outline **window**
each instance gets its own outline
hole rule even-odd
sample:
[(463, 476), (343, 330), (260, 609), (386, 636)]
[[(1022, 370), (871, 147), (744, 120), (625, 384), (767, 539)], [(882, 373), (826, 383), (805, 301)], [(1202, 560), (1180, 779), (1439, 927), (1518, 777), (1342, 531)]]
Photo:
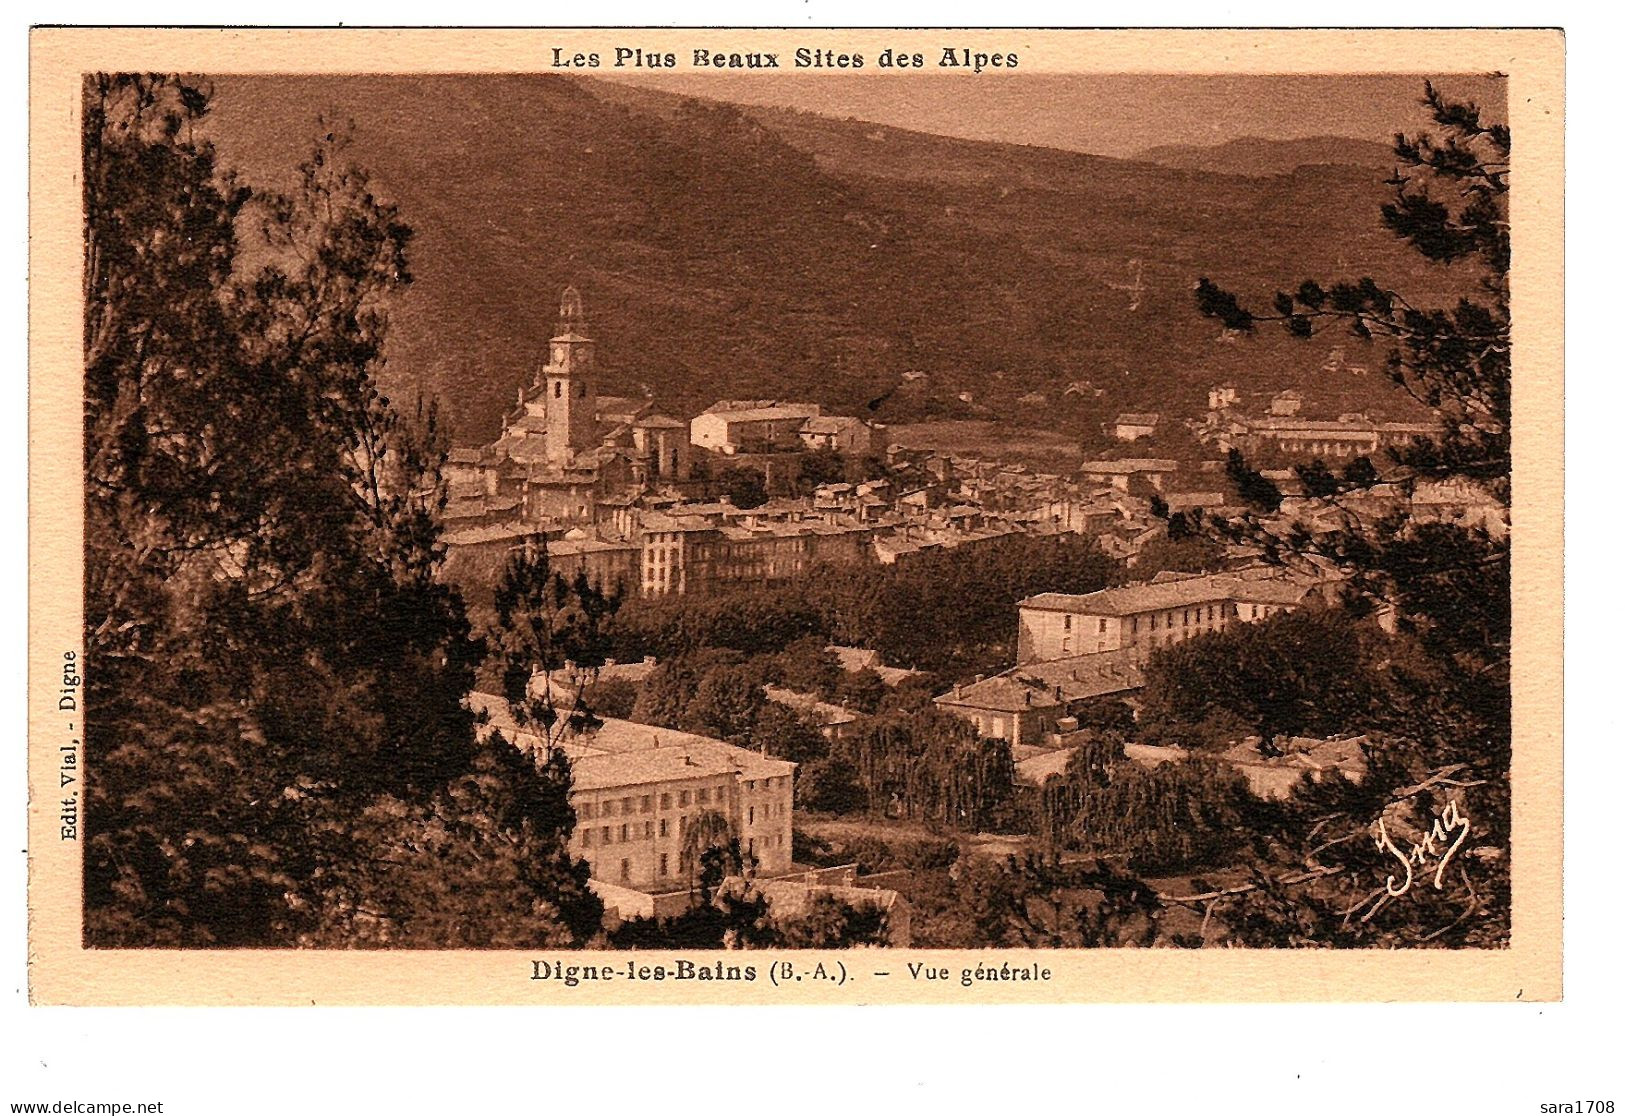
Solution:
[(665, 877), (669, 875), (669, 867), (668, 854), (663, 853), (659, 855), (658, 866), (658, 873), (661, 877)]
[(626, 843), (628, 839), (628, 825), (624, 822), (620, 827), (619, 839), (622, 843)]
[(750, 838), (747, 842), (747, 854), (754, 856), (755, 852), (755, 838)]
[(754, 820), (755, 809), (753, 805), (748, 809), (747, 824), (754, 824)]
[(671, 795), (668, 793), (662, 793), (660, 796), (660, 810), (668, 810), (671, 806)]
[(1063, 630), (1070, 631), (1072, 627), (1072, 614), (1065, 614), (1063, 618)]
[(1105, 633), (1107, 630), (1107, 620), (1101, 617), (1098, 621), (1098, 633)]
[(613, 816), (614, 812), (614, 804), (613, 800), (607, 800), (601, 804), (601, 817), (608, 817)]
[(620, 874), (622, 881), (630, 881), (630, 860), (623, 858), (620, 863)]
[(584, 802), (581, 808), (581, 820), (591, 820), (593, 817), (593, 803), (589, 802)]
[(709, 803), (710, 797), (710, 793), (709, 788), (702, 787), (697, 792), (697, 799), (698, 803), (703, 804)]
[(755, 780), (748, 780), (747, 783), (747, 790), (754, 792), (756, 788)]
[(1158, 618), (1155, 614), (1150, 617), (1150, 627), (1153, 632), (1157, 630), (1158, 624)]
[(555, 398), (562, 398), (562, 381), (555, 381), (554, 386), (555, 390), (554, 392)]
[(686, 790), (679, 792), (679, 806), (684, 807), (688, 806), (690, 802), (690, 792)]
[(1182, 624), (1187, 627), (1189, 626), (1190, 618), (1189, 610), (1187, 608), (1182, 615)]
[(601, 829), (602, 842), (607, 845), (612, 842), (612, 831), (610, 826), (603, 826)]
[(591, 829), (585, 829), (583, 833), (582, 843), (583, 847), (591, 847), (593, 843), (593, 833)]
[(645, 839), (652, 839), (654, 834), (653, 831), (654, 827), (652, 822), (645, 822), (643, 835)]
[(1131, 619), (1131, 631), (1137, 634), (1139, 629), (1139, 618), (1136, 616)]
[(647, 813), (651, 812), (653, 808), (653, 800), (651, 795), (642, 795), (640, 803), (640, 813)]
[(668, 819), (662, 817), (659, 821), (659, 836), (663, 838), (668, 836), (669, 832), (669, 828)]
[(621, 800), (621, 810), (623, 815), (630, 815), (633, 811), (634, 799), (630, 795)]

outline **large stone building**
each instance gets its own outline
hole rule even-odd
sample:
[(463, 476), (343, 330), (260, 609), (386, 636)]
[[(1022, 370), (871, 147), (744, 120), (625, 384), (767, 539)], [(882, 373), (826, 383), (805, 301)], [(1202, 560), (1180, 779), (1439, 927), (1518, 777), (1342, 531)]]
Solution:
[(1289, 458), (1339, 460), (1375, 455), (1379, 450), (1408, 444), (1421, 437), (1436, 437), (1441, 430), (1437, 423), (1378, 421), (1362, 413), (1345, 413), (1333, 419), (1300, 416), (1302, 397), (1297, 391), (1284, 391), (1271, 398), (1265, 414), (1249, 415), (1237, 410), (1237, 396), (1233, 385), (1222, 385), (1209, 391), (1209, 412), (1194, 430), (1200, 440), (1226, 452), (1234, 447), (1248, 454), (1275, 453)]
[(809, 420), (818, 417), (822, 411), (817, 404), (744, 401), (722, 401), (690, 421), (690, 439), (694, 445), (729, 456), (801, 450), (803, 446), (801, 435)]
[[(571, 804), (577, 816), (569, 851), (591, 865), (593, 879), (642, 893), (687, 890), (691, 881), (689, 831), (704, 814), (720, 815), (759, 875), (770, 876), (791, 871), (794, 763), (677, 730), (608, 718), (596, 730), (570, 735), (559, 745), (570, 760), (573, 776)], [(498, 696), (478, 692), (470, 696), (470, 707), (483, 716), (482, 732), (500, 731), (509, 742), (534, 755), (546, 748), (540, 736), (516, 725), (505, 700)]]
[(1161, 574), (1151, 582), (1107, 589), (1087, 594), (1043, 593), (1018, 603), (1018, 665), (1104, 652), (1126, 651), (1141, 660), (1154, 648), (1223, 629), (1233, 621), (1254, 621), (1300, 606), (1315, 589), (1294, 579), (1257, 572), (1207, 575)]

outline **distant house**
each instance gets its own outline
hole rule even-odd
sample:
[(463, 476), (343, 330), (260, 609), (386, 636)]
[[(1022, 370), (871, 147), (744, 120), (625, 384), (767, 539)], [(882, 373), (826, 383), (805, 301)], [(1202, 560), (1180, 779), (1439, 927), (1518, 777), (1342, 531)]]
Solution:
[(1033, 744), (1055, 730), (1062, 719), (1074, 715), (1094, 698), (1137, 691), (1145, 684), (1136, 658), (1125, 653), (1083, 655), (1055, 661), (1029, 663), (969, 684), (958, 685), (933, 700), (939, 708), (973, 723), (982, 737), (1007, 740), (1012, 744)]
[(762, 406), (734, 407), (723, 404), (692, 419), (690, 423), (690, 440), (694, 445), (728, 455), (747, 453), (780, 451), (801, 448), (800, 434), (807, 421), (820, 415), (820, 406), (809, 403), (770, 403)]
[(872, 437), (870, 427), (859, 419), (849, 416), (827, 416), (819, 415), (807, 419), (799, 432), (800, 439), (808, 448), (830, 450), (853, 456), (865, 456), (871, 451)]
[(796, 712), (801, 719), (816, 729), (827, 739), (833, 741), (843, 739), (857, 719), (856, 715), (843, 706), (818, 700), (816, 696), (777, 686), (770, 685), (763, 688), (764, 695), (768, 700), (786, 707)]
[(1135, 458), (1085, 462), (1079, 466), (1079, 477), (1083, 482), (1109, 486), (1123, 492), (1142, 486), (1160, 492), (1166, 488), (1169, 478), (1179, 470), (1179, 462), (1172, 459)]
[(1120, 441), (1131, 442), (1141, 438), (1154, 436), (1161, 421), (1161, 415), (1157, 413), (1120, 413), (1113, 422), (1107, 424), (1104, 431)]
[(923, 676), (922, 672), (908, 669), (883, 665), (878, 652), (871, 649), (837, 645), (829, 645), (826, 650), (835, 655), (842, 669), (849, 673), (857, 673), (866, 670), (873, 670), (888, 687), (895, 687), (911, 678)]

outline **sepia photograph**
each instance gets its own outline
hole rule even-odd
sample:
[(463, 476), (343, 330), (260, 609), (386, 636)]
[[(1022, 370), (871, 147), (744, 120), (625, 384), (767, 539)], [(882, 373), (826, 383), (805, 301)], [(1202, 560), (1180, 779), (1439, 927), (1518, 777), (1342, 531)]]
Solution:
[[(58, 860), (52, 893), (76, 965), (147, 954), (173, 967), (250, 948), (316, 958), (502, 955), (517, 987), (815, 982), (1064, 1000), (1068, 958), (1211, 953), (1262, 966), (1286, 950), (1396, 958), (1561, 950), (1556, 878), (1514, 886), (1562, 844), (1542, 792), (1525, 777), (1561, 778), (1558, 710), (1517, 682), (1561, 672), (1560, 631), (1514, 638), (1514, 576), (1529, 547), (1561, 562), (1561, 425), (1528, 436), (1527, 407), (1561, 399), (1561, 346), (1526, 364), (1520, 193), (1562, 167), (1524, 162), (1514, 74), (1486, 65), (1237, 70), (1053, 65), (1030, 33), (601, 32), (541, 37), (498, 72), (241, 65), (102, 64), (93, 51), (69, 66), (74, 272), (60, 324), (74, 342), (54, 446), (84, 493), (34, 512), (83, 522), (57, 554), (78, 590), (77, 639), (34, 646), (36, 837)], [(1561, 581), (1537, 591), (1561, 613)]]

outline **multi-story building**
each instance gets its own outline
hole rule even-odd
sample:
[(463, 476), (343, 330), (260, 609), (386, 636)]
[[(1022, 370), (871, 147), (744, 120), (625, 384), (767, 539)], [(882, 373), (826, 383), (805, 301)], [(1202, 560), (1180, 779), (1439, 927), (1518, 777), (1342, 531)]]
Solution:
[(850, 456), (861, 457), (871, 453), (872, 435), (870, 427), (860, 419), (851, 416), (819, 415), (807, 419), (799, 431), (800, 440), (809, 448), (831, 450)]
[(1014, 745), (1034, 745), (1059, 728), (1062, 721), (1095, 699), (1133, 693), (1144, 685), (1137, 656), (1123, 650), (1020, 665), (996, 675), (959, 686), (933, 700), (939, 708), (973, 723), (983, 738), (1003, 739)]
[(1025, 664), (1104, 652), (1126, 651), (1141, 660), (1153, 649), (1224, 628), (1233, 621), (1256, 621), (1301, 605), (1314, 589), (1288, 577), (1240, 574), (1160, 575), (1151, 582), (1107, 589), (1087, 594), (1042, 593), (1018, 603), (1017, 663)]
[[(573, 778), (570, 802), (577, 816), (569, 847), (572, 854), (588, 862), (595, 880), (642, 892), (668, 892), (689, 888), (697, 867), (688, 858), (694, 847), (689, 833), (707, 814), (721, 817), (760, 876), (788, 873), (792, 865), (793, 778), (796, 764), (703, 736), (606, 717), (597, 729), (568, 736), (558, 746), (570, 760)], [(509, 742), (534, 756), (546, 750), (541, 737), (516, 724), (502, 697), (475, 692), (469, 704), (483, 719), (482, 732), (500, 731)]]
[(1235, 447), (1247, 453), (1272, 452), (1295, 458), (1345, 459), (1376, 454), (1377, 450), (1404, 445), (1422, 437), (1436, 437), (1442, 429), (1437, 423), (1379, 421), (1361, 413), (1345, 413), (1333, 419), (1300, 416), (1302, 397), (1295, 391), (1284, 391), (1271, 398), (1265, 415), (1247, 415), (1236, 409), (1237, 399), (1234, 387), (1227, 385), (1209, 391), (1209, 413), (1194, 429), (1198, 438), (1226, 452)]
[(803, 447), (800, 434), (809, 420), (820, 415), (820, 406), (810, 403), (782, 403), (772, 402), (750, 406), (723, 401), (690, 421), (690, 440), (694, 445), (727, 455), (799, 450)]

